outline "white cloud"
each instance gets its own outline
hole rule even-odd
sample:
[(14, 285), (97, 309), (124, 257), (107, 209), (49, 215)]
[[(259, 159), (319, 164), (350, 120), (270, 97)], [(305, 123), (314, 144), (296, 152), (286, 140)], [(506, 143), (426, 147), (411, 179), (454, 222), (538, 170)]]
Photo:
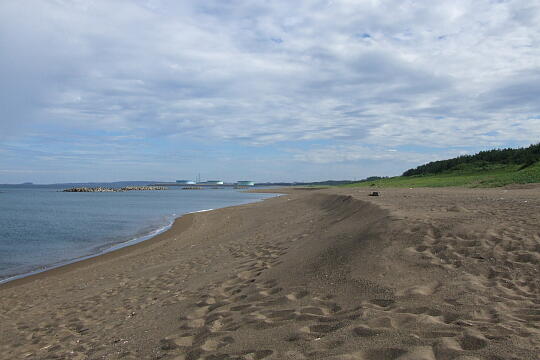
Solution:
[[(354, 161), (358, 155), (336, 154), (354, 140), (369, 149), (384, 149), (404, 145), (419, 145), (436, 148), (467, 147), (535, 142), (540, 136), (539, 109), (540, 6), (527, 1), (458, 0), (450, 2), (416, 1), (275, 1), (271, 2), (175, 1), (50, 1), (30, 2), (5, 1), (0, 4), (0, 92), (0, 137), (21, 137), (35, 126), (90, 130), (118, 131), (129, 136), (164, 136), (238, 142), (255, 145), (320, 140), (335, 141), (331, 157), (327, 148), (295, 158), (315, 162), (330, 158)], [(402, 155), (420, 159), (417, 154)]]
[(415, 152), (398, 152), (394, 149), (387, 149), (383, 147), (368, 147), (360, 145), (333, 145), (304, 150), (291, 150), (294, 159), (298, 161), (321, 164), (325, 164), (345, 162), (357, 162), (361, 160), (380, 161), (378, 162), (391, 161), (403, 162), (405, 166), (415, 164), (438, 160), (457, 155), (456, 153), (445, 152), (445, 155)]

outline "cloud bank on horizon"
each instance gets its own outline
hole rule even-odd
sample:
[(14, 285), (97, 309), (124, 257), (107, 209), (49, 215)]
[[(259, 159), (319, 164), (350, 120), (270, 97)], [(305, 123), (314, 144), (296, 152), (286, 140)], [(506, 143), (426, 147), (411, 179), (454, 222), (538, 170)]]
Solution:
[(540, 5), (521, 0), (391, 1), (184, 1), (25, 1), (5, 0), (0, 7), (0, 182), (34, 181), (41, 182), (97, 180), (193, 178), (198, 171), (208, 177), (278, 181), (360, 178), (372, 175), (395, 175), (420, 163), (494, 147), (529, 145), (540, 138)]

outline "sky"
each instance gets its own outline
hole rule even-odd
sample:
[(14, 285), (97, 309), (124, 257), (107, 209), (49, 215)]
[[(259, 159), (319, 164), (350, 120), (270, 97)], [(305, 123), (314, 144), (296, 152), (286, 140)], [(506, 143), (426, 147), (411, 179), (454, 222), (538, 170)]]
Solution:
[(373, 0), (294, 1), (222, 0), (164, 1), (1, 0), (0, 5), (0, 183), (194, 179), (199, 172), (203, 179), (270, 181), (311, 181), (331, 179), (359, 179), (374, 175), (393, 176), (423, 163), (492, 148), (524, 146), (540, 141), (540, 3), (520, 0), (385, 1)]

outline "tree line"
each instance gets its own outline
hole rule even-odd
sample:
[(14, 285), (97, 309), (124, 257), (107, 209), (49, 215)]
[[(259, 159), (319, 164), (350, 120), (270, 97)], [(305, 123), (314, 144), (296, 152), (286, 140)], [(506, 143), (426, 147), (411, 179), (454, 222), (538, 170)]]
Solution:
[(465, 164), (475, 165), (481, 168), (493, 164), (508, 164), (521, 165), (520, 169), (525, 168), (540, 160), (540, 143), (524, 148), (515, 148), (495, 149), (486, 151), (482, 151), (473, 155), (464, 155), (450, 159), (431, 162), (403, 172), (403, 176), (407, 176), (433, 174), (441, 173), (445, 171), (456, 169)]

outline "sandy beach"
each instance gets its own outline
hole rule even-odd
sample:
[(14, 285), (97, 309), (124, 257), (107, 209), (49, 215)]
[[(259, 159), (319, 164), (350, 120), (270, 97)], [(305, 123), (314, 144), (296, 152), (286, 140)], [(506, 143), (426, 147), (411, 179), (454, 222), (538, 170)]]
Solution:
[(379, 197), (368, 197), (369, 189), (285, 190), (288, 194), (256, 203), (183, 216), (168, 231), (148, 241), (98, 257), (0, 285), (0, 359), (265, 359), (460, 360), (539, 359), (540, 347), (540, 186), (530, 186), (521, 188), (475, 189), (382, 189)]

